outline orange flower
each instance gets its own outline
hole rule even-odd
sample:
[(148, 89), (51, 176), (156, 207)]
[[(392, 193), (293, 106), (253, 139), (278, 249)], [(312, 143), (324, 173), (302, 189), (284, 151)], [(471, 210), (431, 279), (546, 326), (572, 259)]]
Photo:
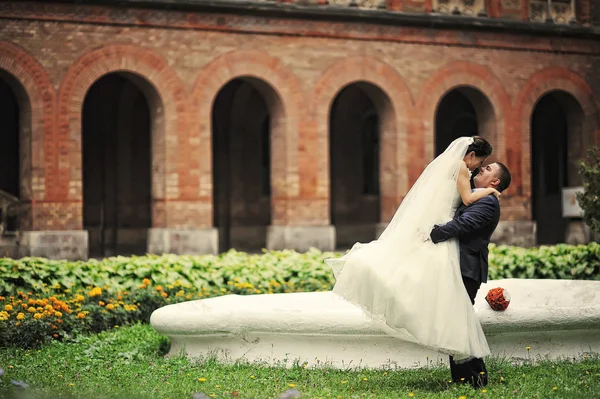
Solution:
[(165, 298), (169, 297), (167, 296), (169, 295), (165, 292), (161, 292), (161, 296)]
[(10, 305), (5, 305), (4, 309), (9, 312), (13, 310), (13, 307)]
[(155, 287), (156, 291), (163, 291), (163, 287), (160, 285), (159, 285)]
[(105, 306), (107, 307), (106, 308), (109, 310), (113, 310), (115, 308), (113, 304), (109, 304)]
[(144, 278), (142, 282), (143, 284), (147, 286), (151, 284), (151, 280), (147, 278)]
[(77, 314), (77, 318), (82, 319), (86, 318), (85, 317), (85, 314), (81, 312)]
[(101, 305), (101, 307), (105, 306), (105, 303), (103, 301), (99, 301), (98, 303), (100, 307)]

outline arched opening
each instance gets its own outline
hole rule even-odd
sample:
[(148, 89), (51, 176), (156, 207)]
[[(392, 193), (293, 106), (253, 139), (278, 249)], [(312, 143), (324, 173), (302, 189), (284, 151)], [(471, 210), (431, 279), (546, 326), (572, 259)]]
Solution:
[(271, 164), (272, 129), (276, 128), (282, 118), (283, 110), (280, 98), (268, 84), (255, 78), (243, 77), (230, 81), (220, 90), (215, 99), (212, 112), (213, 176), (214, 223), (219, 232), (219, 251), (223, 252), (231, 248), (255, 253), (266, 247), (267, 229), (271, 222)]
[(563, 217), (562, 204), (562, 188), (581, 185), (581, 178), (578, 172), (578, 161), (584, 156), (583, 133), (584, 114), (580, 105), (572, 95), (562, 91), (553, 91), (540, 98), (532, 113), (531, 120), (531, 152), (532, 202), (532, 216), (536, 223), (536, 238), (537, 244), (553, 244), (565, 242), (568, 223), (568, 219)]
[(382, 128), (393, 115), (387, 95), (379, 88), (367, 82), (357, 82), (344, 87), (333, 100), (330, 112), (330, 127), (329, 131), (330, 151), (330, 208), (331, 222), (336, 228), (336, 246), (341, 249), (350, 247), (356, 242), (368, 242), (377, 238), (378, 226), (381, 220), (381, 202), (380, 177)]
[(27, 152), (26, 148), (30, 140), (30, 122), (31, 108), (29, 99), (23, 87), (14, 76), (0, 69), (0, 116), (2, 144), (0, 150), (0, 236), (11, 235), (20, 228), (19, 213), (19, 204), (21, 200), (28, 199), (30, 194), (25, 186), (22, 187), (22, 182), (21, 176), (32, 171), (27, 167), (31, 160), (23, 158)]
[(118, 72), (105, 75), (96, 81), (89, 89), (84, 100), (82, 115), (83, 219), (84, 228), (89, 233), (89, 257), (98, 257), (118, 255), (145, 254), (148, 246), (148, 230), (152, 225), (152, 131), (157, 122), (153, 119), (161, 110), (155, 89), (139, 75)]
[[(435, 152), (436, 156), (440, 155), (448, 146), (450, 143), (459, 137), (464, 136), (480, 135), (487, 139), (495, 149), (497, 148), (496, 121), (494, 110), (490, 100), (480, 91), (472, 87), (462, 86), (447, 92), (438, 104), (435, 116)], [(496, 153), (494, 153), (488, 161), (492, 161)], [(473, 175), (478, 172), (476, 170)]]

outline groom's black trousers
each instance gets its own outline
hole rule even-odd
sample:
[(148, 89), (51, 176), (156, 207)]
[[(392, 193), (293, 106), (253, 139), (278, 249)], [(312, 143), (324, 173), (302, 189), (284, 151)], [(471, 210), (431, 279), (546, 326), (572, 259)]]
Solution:
[[(487, 385), (488, 381), (487, 371), (483, 359), (477, 358), (457, 365), (453, 360), (452, 356), (450, 356), (450, 368), (453, 382), (462, 383), (471, 383), (475, 388)], [(472, 304), (474, 305), (476, 295), (480, 287), (481, 283), (475, 280), (463, 276), (463, 282)]]

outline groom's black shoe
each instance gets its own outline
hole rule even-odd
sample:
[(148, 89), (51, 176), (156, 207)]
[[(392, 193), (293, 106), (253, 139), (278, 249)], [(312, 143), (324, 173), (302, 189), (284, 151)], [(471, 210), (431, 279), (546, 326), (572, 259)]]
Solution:
[(475, 388), (480, 388), (486, 386), (488, 383), (488, 377), (486, 368), (483, 359), (477, 358), (472, 359), (463, 363), (456, 364), (451, 356), (450, 359), (450, 366), (453, 382), (458, 383), (470, 383)]

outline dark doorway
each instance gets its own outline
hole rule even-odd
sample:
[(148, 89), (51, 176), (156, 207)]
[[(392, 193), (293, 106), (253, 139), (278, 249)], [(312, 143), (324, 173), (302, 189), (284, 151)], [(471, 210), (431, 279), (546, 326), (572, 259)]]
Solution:
[(152, 224), (152, 214), (151, 115), (149, 103), (138, 82), (142, 82), (140, 77), (117, 73), (111, 73), (101, 78), (93, 84), (86, 95), (83, 106), (82, 125), (83, 205), (83, 219), (84, 227), (89, 233), (89, 257), (101, 257), (119, 255), (144, 254), (147, 250), (147, 233)]
[(222, 88), (214, 101), (212, 115), (214, 222), (219, 232), (219, 251), (223, 252), (233, 248), (244, 251), (257, 252), (266, 247), (267, 228), (271, 222), (271, 131), (272, 117), (267, 100), (276, 96), (273, 90), (263, 82), (250, 78), (239, 78), (231, 81)]
[[(496, 145), (495, 116), (492, 104), (486, 96), (477, 89), (470, 87), (459, 87), (452, 90), (445, 95), (439, 103), (436, 111), (435, 122), (435, 155), (437, 156), (444, 152), (447, 147), (456, 139), (460, 137), (479, 135), (484, 137), (495, 147)], [(471, 176), (475, 176), (480, 170), (475, 170)], [(488, 161), (493, 160), (494, 156), (493, 154)]]
[(536, 223), (536, 240), (538, 245), (563, 243), (566, 239), (567, 219), (562, 216), (562, 189), (569, 186), (580, 184), (580, 179), (576, 171), (576, 162), (578, 158), (575, 153), (574, 160), (569, 160), (570, 139), (574, 141), (580, 136), (583, 119), (581, 108), (575, 99), (567, 93), (561, 92), (551, 92), (542, 97), (535, 106), (531, 119), (531, 144), (532, 208), (533, 218)]
[(441, 154), (448, 146), (454, 140), (462, 136), (469, 136), (478, 135), (478, 121), (477, 114), (473, 105), (467, 96), (459, 89), (455, 89), (444, 96), (438, 106), (435, 123), (435, 148), (436, 156)]
[(3, 209), (0, 208), (0, 218), (4, 218), (5, 226), (5, 231), (14, 231), (18, 229), (18, 199), (21, 198), (20, 187), (20, 151), (21, 113), (19, 97), (17, 91), (24, 93), (24, 91), (16, 79), (4, 71), (0, 71), (0, 133), (2, 141), (0, 148), (0, 178), (1, 202), (7, 204), (6, 211), (6, 215), (2, 215)]
[(331, 223), (336, 227), (336, 246), (341, 249), (350, 247), (357, 242), (368, 242), (377, 238), (377, 226), (380, 221), (380, 180), (379, 176), (380, 158), (380, 117), (374, 101), (371, 96), (386, 96), (380, 89), (368, 83), (360, 82), (349, 85), (342, 89), (332, 103), (330, 114), (330, 171), (331, 193), (330, 200)]

